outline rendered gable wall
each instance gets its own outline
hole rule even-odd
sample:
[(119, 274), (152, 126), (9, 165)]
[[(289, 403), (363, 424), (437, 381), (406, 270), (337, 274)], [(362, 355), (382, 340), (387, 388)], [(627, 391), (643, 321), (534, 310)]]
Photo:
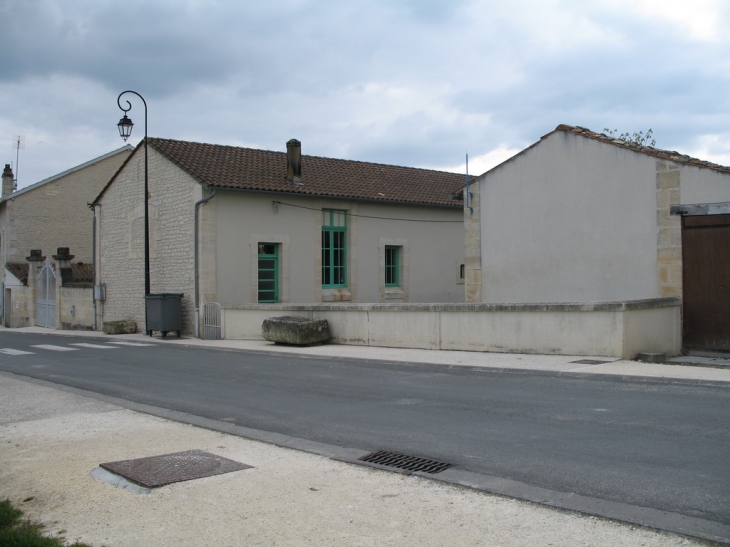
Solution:
[(730, 202), (730, 174), (711, 169), (676, 163), (564, 131), (557, 131), (478, 179), (478, 215), (481, 254), (471, 264), (481, 264), (481, 295), (468, 301), (495, 303), (622, 301), (682, 296), (681, 218), (670, 215), (671, 205)]
[(656, 158), (564, 132), (556, 132), (480, 178), (482, 294), (482, 302), (579, 302), (632, 300), (658, 297), (657, 255)]

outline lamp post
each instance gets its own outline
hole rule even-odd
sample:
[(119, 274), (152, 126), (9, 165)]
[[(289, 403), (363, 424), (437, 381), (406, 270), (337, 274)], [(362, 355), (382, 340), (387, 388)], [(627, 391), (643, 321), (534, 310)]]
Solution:
[(122, 107), (120, 100), (127, 93), (131, 93), (139, 97), (143, 102), (145, 109), (145, 125), (144, 148), (145, 163), (144, 176), (144, 215), (145, 219), (144, 242), (145, 296), (150, 295), (150, 273), (149, 250), (149, 224), (148, 201), (148, 159), (147, 142), (148, 138), (147, 133), (147, 104), (143, 97), (138, 93), (132, 90), (128, 90), (121, 93), (118, 97), (117, 102), (119, 107), (124, 113), (124, 115), (117, 125), (121, 136), (125, 142), (129, 138), (134, 124), (127, 114), (133, 105), (126, 99), (127, 108)]

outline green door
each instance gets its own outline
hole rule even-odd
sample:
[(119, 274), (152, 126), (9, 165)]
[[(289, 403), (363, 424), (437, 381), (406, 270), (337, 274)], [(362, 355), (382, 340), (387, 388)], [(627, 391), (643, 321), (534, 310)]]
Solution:
[(270, 243), (258, 243), (258, 303), (278, 303), (278, 264), (279, 260), (278, 253), (278, 244)]

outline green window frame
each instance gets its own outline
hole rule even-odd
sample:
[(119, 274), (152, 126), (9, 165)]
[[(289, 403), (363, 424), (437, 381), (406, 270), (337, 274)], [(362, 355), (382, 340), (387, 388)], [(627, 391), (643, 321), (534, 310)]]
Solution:
[(275, 243), (258, 243), (258, 303), (277, 303), (279, 300), (279, 245)]
[(340, 288), (347, 287), (347, 240), (346, 211), (323, 209), (322, 228), (322, 288)]
[(396, 287), (400, 285), (400, 268), (401, 258), (400, 256), (401, 252), (399, 246), (385, 246), (385, 287)]

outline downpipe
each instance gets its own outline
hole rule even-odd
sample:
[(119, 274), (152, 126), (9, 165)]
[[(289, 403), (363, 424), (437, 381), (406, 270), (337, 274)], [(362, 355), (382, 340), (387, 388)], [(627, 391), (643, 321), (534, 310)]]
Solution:
[(201, 206), (212, 199), (216, 196), (216, 189), (213, 189), (211, 195), (196, 202), (194, 208), (194, 294), (194, 315), (195, 319), (194, 324), (194, 336), (198, 339), (200, 330), (199, 321), (199, 235), (199, 211)]

